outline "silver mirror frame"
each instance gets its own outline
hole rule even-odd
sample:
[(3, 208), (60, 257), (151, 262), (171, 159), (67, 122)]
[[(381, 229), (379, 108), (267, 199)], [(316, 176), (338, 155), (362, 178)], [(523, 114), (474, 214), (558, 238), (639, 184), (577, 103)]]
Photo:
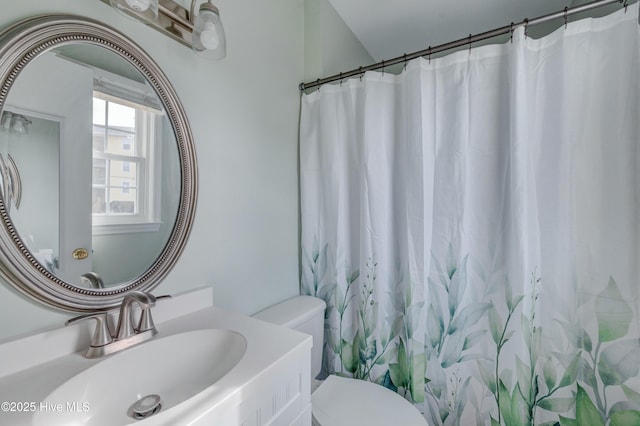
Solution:
[(76, 43), (96, 45), (116, 54), (128, 62), (143, 75), (155, 90), (164, 107), (176, 138), (181, 169), (181, 186), (180, 201), (174, 228), (164, 249), (154, 263), (139, 277), (111, 288), (98, 290), (79, 288), (54, 276), (35, 259), (17, 233), (9, 216), (4, 200), (0, 196), (0, 275), (15, 288), (30, 298), (56, 309), (73, 312), (91, 312), (109, 310), (119, 305), (125, 293), (133, 290), (148, 291), (157, 286), (173, 267), (183, 250), (189, 236), (195, 214), (198, 184), (195, 148), (187, 116), (171, 84), (159, 67), (144, 50), (118, 31), (98, 21), (74, 15), (41, 15), (24, 20), (12, 25), (0, 33), (0, 111), (4, 108), (7, 97), (13, 83), (24, 68), (37, 56), (59, 46)]

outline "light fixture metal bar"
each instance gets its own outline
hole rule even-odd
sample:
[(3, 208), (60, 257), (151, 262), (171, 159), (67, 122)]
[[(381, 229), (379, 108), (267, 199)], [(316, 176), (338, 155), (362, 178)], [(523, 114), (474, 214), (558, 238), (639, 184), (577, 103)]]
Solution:
[[(171, 0), (159, 0), (158, 3), (159, 17), (162, 16), (189, 29), (193, 31), (193, 24), (191, 20), (193, 19), (191, 11), (189, 11)], [(196, 1), (192, 1), (193, 5)]]
[[(172, 0), (158, 0), (158, 18), (157, 22), (151, 22), (141, 18), (135, 13), (121, 10), (121, 12), (141, 21), (152, 28), (184, 45), (190, 48), (192, 47), (192, 38), (193, 26), (191, 12)], [(99, 0), (109, 5), (110, 5), (110, 0)]]
[(360, 75), (367, 71), (380, 69), (397, 64), (405, 63), (410, 60), (420, 57), (430, 57), (431, 55), (499, 36), (510, 33), (520, 27), (528, 27), (561, 18), (565, 18), (574, 14), (605, 6), (613, 3), (628, 4), (623, 0), (597, 0), (589, 3), (531, 19), (526, 19), (518, 23), (514, 23), (478, 34), (469, 36), (461, 39), (418, 51), (391, 59), (337, 74), (332, 76), (305, 83), (300, 83), (299, 87), (300, 91), (308, 90), (329, 83)]

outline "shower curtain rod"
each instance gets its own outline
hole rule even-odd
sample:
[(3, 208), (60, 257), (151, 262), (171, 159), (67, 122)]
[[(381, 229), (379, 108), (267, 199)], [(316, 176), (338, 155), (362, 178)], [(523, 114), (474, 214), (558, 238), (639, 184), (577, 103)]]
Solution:
[(615, 3), (619, 3), (626, 7), (628, 6), (628, 0), (596, 0), (596, 1), (571, 8), (567, 7), (563, 10), (531, 19), (525, 19), (519, 23), (515, 23), (488, 31), (457, 40), (425, 49), (373, 64), (337, 74), (332, 76), (305, 83), (300, 83), (299, 88), (301, 92), (328, 83), (342, 80), (351, 77), (364, 74), (364, 72), (372, 70), (383, 69), (388, 66), (406, 62), (419, 57), (429, 57), (433, 54), (442, 52), (466, 45), (470, 45), (476, 42), (511, 33), (516, 29), (525, 26), (525, 32), (527, 27), (544, 23), (555, 19), (564, 18), (566, 23), (568, 16), (578, 13), (583, 12)]

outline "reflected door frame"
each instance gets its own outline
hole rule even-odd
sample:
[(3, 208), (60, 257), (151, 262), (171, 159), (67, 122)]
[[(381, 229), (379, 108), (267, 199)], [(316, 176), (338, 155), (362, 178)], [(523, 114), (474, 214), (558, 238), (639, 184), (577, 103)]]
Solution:
[[(92, 271), (92, 232), (91, 197), (92, 163), (92, 111), (93, 73), (90, 69), (53, 55), (42, 55), (24, 69), (12, 87), (10, 92), (11, 104), (22, 109), (42, 114), (62, 117), (60, 129), (60, 167), (59, 244), (57, 258), (58, 269), (53, 272), (60, 279), (80, 286), (82, 274)], [(85, 249), (87, 257), (79, 259), (73, 256), (77, 249)], [(55, 85), (48, 84), (55, 80)], [(46, 210), (41, 214), (47, 214)]]

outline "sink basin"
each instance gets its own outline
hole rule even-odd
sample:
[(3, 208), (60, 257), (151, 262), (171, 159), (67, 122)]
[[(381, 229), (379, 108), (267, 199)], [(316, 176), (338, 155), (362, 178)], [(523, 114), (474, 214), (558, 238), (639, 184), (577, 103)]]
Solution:
[(247, 345), (245, 337), (235, 331), (216, 329), (207, 329), (186, 332), (153, 340), (111, 356), (76, 375), (61, 385), (44, 399), (49, 409), (40, 409), (33, 418), (33, 425), (106, 425), (110, 426), (137, 423), (135, 416), (140, 406), (154, 405), (156, 400), (148, 395), (158, 395), (162, 405), (154, 414), (167, 411), (213, 385), (236, 365), (244, 355)]

